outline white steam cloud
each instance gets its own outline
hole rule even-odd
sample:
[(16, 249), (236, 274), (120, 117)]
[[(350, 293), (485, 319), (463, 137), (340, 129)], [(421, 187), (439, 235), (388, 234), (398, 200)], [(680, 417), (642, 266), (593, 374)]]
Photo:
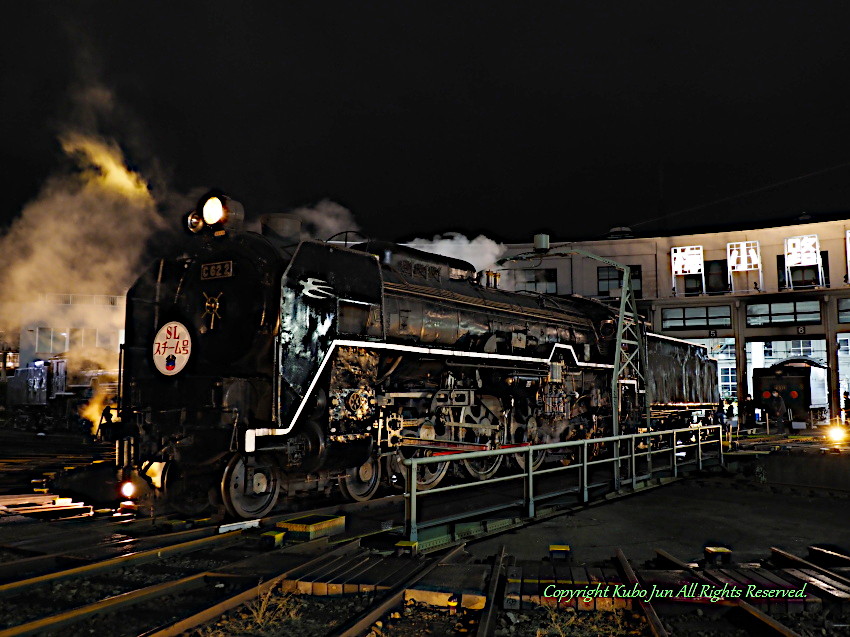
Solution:
[(496, 268), (496, 261), (508, 251), (506, 246), (484, 236), (480, 235), (471, 240), (461, 234), (453, 232), (435, 236), (432, 240), (418, 238), (404, 245), (428, 252), (467, 261), (473, 265), (477, 271)]
[[(495, 262), (508, 251), (506, 246), (482, 235), (470, 239), (459, 233), (451, 232), (436, 236), (431, 240), (418, 238), (404, 245), (432, 253), (464, 260), (472, 264), (477, 271), (498, 267)], [(297, 208), (291, 212), (302, 220), (301, 238), (325, 240), (334, 237), (338, 240), (344, 240), (344, 236), (336, 236), (347, 231), (353, 231), (349, 239), (356, 241), (361, 240), (360, 227), (351, 211), (338, 203), (325, 199), (314, 206)]]
[[(349, 238), (356, 241), (360, 240), (361, 236), (354, 233), (360, 231), (360, 227), (355, 220), (352, 212), (343, 206), (326, 198), (313, 207), (300, 207), (291, 212), (302, 220), (301, 239), (313, 239), (326, 240), (345, 231), (353, 231)], [(345, 236), (340, 236), (335, 238), (342, 241)]]

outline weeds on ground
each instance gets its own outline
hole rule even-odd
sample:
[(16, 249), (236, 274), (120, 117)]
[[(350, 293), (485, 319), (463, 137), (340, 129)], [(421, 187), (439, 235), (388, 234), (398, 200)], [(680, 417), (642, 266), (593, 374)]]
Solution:
[(630, 623), (623, 612), (597, 613), (577, 613), (571, 609), (561, 609), (545, 606), (547, 616), (544, 620), (545, 625), (538, 628), (536, 632), (536, 637), (596, 637), (600, 635), (634, 635), (645, 634), (640, 625), (636, 626)]
[(570, 627), (575, 621), (576, 617), (576, 613), (568, 613), (551, 606), (545, 606), (547, 614), (548, 624), (544, 627), (538, 628), (537, 633), (537, 637), (542, 637), (550, 635), (556, 635), (559, 637), (565, 637), (571, 633)]
[(257, 635), (261, 636), (279, 634), (289, 621), (299, 618), (301, 601), (292, 593), (283, 591), (276, 587), (272, 587), (263, 592), (260, 586), (257, 586), (257, 598), (239, 609), (234, 609), (213, 625), (209, 625), (194, 633), (199, 637), (225, 637), (231, 635)]
[(258, 586), (258, 598), (248, 605), (248, 609), (254, 622), (260, 629), (290, 619), (295, 619), (299, 613), (299, 602), (292, 593), (280, 591), (276, 592), (273, 586), (263, 593)]

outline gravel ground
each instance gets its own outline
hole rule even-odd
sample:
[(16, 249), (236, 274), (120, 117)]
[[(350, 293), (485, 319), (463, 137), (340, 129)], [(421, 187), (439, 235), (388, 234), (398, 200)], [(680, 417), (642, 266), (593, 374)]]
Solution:
[[(732, 619), (733, 615), (704, 613), (700, 609), (679, 615), (662, 617), (662, 622), (675, 637), (747, 637), (755, 633), (742, 628), (742, 618), (751, 628), (753, 624), (748, 616), (740, 611), (738, 621)], [(775, 619), (804, 637), (809, 637), (850, 635), (850, 615), (834, 615), (829, 611), (813, 611), (790, 615), (772, 615)]]
[(366, 594), (342, 597), (314, 597), (282, 592), (278, 587), (250, 603), (228, 612), (215, 622), (201, 627), (190, 634), (194, 637), (221, 637), (234, 635), (255, 636), (275, 636), (322, 637), (351, 617), (356, 616), (372, 604), (375, 598), (372, 594)]
[(22, 559), (30, 556), (22, 551), (14, 551), (10, 550), (0, 549), (0, 563), (15, 561)]
[(18, 596), (0, 601), (0, 629), (19, 625), (42, 617), (46, 614), (56, 614), (133, 590), (167, 581), (190, 574), (214, 569), (233, 561), (228, 559), (213, 559), (206, 557), (183, 556), (158, 563), (135, 567), (128, 567), (115, 572), (89, 578), (59, 581), (43, 588), (25, 592)]
[[(361, 612), (373, 602), (374, 598), (368, 594), (346, 597), (317, 597), (283, 594), (276, 590), (271, 594), (230, 612), (214, 623), (192, 632), (193, 637), (220, 637), (241, 635), (289, 637), (293, 634), (306, 637), (325, 635), (336, 626)], [(574, 635), (578, 637), (595, 637), (599, 635), (650, 635), (646, 621), (628, 612), (606, 613), (577, 613), (571, 609), (556, 611), (542, 608), (535, 611), (502, 613), (497, 619), (496, 636), (534, 637)], [(480, 611), (467, 611), (452, 615), (447, 609), (413, 603), (375, 623), (363, 637), (414, 637), (422, 635), (473, 635), (478, 627)]]

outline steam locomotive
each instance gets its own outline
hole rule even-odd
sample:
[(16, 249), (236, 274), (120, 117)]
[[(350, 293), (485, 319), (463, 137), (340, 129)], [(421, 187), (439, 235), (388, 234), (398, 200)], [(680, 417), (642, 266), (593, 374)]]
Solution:
[[(191, 236), (182, 255), (156, 261), (128, 291), (119, 412), (124, 430), (124, 487), (141, 479), (180, 510), (193, 513), (221, 504), (232, 517), (251, 518), (267, 515), (281, 498), (339, 489), (348, 500), (368, 500), (385, 484), (403, 484), (403, 458), (593, 437), (607, 432), (612, 423), (611, 378), (614, 357), (616, 316), (610, 307), (591, 299), (507, 292), (482, 283), (469, 263), (386, 242), (370, 241), (349, 247), (315, 240), (298, 241), (287, 216), (267, 218), (262, 234), (241, 231), (242, 207), (218, 191), (204, 196), (186, 220)], [(701, 347), (660, 337), (649, 343), (652, 391), (680, 413), (717, 402), (716, 367)], [(640, 423), (642, 394), (626, 383), (620, 401), (620, 422), (632, 427)], [(504, 456), (464, 462), (461, 467), (470, 479), (485, 480), (499, 471)], [(416, 476), (418, 489), (430, 489), (446, 477), (450, 463), (438, 463)], [(523, 467), (527, 454), (518, 453), (511, 462)], [(542, 452), (531, 457), (537, 466), (548, 459)]]

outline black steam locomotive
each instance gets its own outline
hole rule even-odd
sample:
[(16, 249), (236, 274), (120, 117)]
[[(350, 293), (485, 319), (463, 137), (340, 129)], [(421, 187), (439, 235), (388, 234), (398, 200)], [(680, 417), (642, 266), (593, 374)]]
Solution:
[[(614, 357), (616, 316), (607, 305), (588, 299), (513, 293), (480, 284), (471, 264), (386, 242), (371, 241), (350, 247), (310, 240), (292, 243), (291, 232), (271, 219), (261, 234), (240, 231), (241, 207), (221, 194), (212, 192), (187, 219), (193, 235), (183, 255), (156, 262), (128, 292), (120, 413), (127, 439), (125, 478), (131, 467), (183, 511), (200, 511), (220, 502), (232, 516), (247, 518), (266, 515), (281, 497), (330, 490), (335, 483), (350, 500), (369, 500), (383, 483), (402, 484), (401, 460), (408, 457), (584, 438), (604, 434), (611, 424), (611, 378)], [(670, 339), (654, 340), (649, 346), (652, 390), (679, 410), (716, 404), (716, 369), (702, 348)], [(498, 471), (504, 456), (465, 462), (462, 469), (473, 479), (486, 479)], [(642, 414), (638, 392), (620, 399), (620, 423), (636, 426)], [(418, 489), (432, 488), (446, 476), (449, 463), (439, 463), (417, 477)], [(682, 369), (695, 373), (689, 383), (682, 383)], [(522, 466), (527, 456), (518, 453), (513, 461)], [(542, 453), (532, 457), (537, 465), (546, 459)]]

